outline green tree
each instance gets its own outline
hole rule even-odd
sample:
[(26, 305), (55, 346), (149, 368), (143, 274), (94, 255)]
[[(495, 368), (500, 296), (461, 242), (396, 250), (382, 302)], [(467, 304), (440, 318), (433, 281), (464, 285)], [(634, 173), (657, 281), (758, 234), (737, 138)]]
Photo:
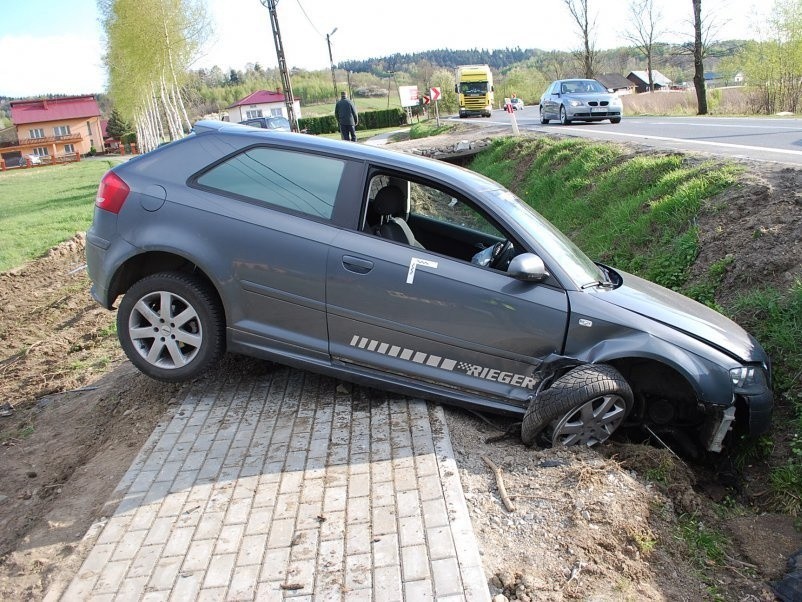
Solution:
[(133, 122), (141, 148), (146, 151), (156, 147), (165, 139), (173, 140), (181, 137), (192, 127), (185, 107), (182, 88), (186, 82), (188, 69), (206, 38), (209, 28), (202, 0), (97, 0), (106, 39), (106, 52), (103, 58), (109, 74), (109, 95), (123, 118)]
[(454, 89), (455, 85), (455, 75), (451, 70), (445, 69), (437, 69), (430, 74), (430, 87), (439, 87), (441, 91), (441, 96), (438, 109), (441, 115), (458, 111), (458, 99)]
[(116, 108), (113, 109), (108, 121), (106, 129), (107, 135), (112, 138), (119, 140), (126, 134), (130, 133), (132, 129), (131, 125), (122, 118)]
[(771, 114), (781, 111), (796, 112), (799, 108), (802, 91), (802, 0), (776, 0), (772, 11), (765, 24), (767, 30), (763, 32), (763, 41), (748, 43), (739, 56), (747, 84), (754, 93), (760, 111)]

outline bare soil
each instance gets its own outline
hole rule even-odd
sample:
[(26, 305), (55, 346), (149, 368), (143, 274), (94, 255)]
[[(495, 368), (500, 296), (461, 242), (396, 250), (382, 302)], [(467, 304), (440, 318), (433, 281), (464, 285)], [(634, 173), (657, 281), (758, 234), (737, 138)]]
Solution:
[[(508, 424), (496, 418), (487, 420), (458, 410), (447, 409), (449, 427), (466, 496), (493, 594), (502, 594), (510, 600), (700, 600), (704, 599), (773, 600), (767, 581), (781, 577), (787, 557), (802, 546), (802, 539), (791, 516), (765, 513), (764, 464), (748, 467), (738, 489), (728, 487), (697, 467), (688, 467), (665, 449), (613, 442), (596, 450), (531, 450), (512, 437), (486, 444)], [(114, 330), (115, 314), (98, 307), (88, 294), (89, 284), (84, 268), (84, 236), (78, 235), (38, 260), (0, 275), (0, 496), (0, 600), (42, 599), (53, 580), (70, 578), (86, 553), (80, 542), (91, 525), (114, 510), (109, 500), (117, 483), (169, 405), (181, 400), (186, 387), (157, 383), (139, 374), (123, 359)], [(784, 286), (802, 274), (802, 208), (798, 191), (802, 189), (802, 171), (764, 164), (747, 164), (742, 183), (713, 200), (699, 221), (702, 249), (694, 272), (702, 276), (710, 265), (732, 255), (724, 281), (727, 295), (757, 283)], [(713, 561), (690, 549), (681, 534), (690, 517), (701, 520), (707, 529), (722, 536), (724, 555)], [(515, 510), (503, 507), (497, 480), (481, 456), (486, 456), (501, 468), (503, 483)], [(248, 369), (227, 357), (216, 372)], [(461, 132), (454, 140), (487, 137), (487, 129), (479, 133)], [(395, 145), (400, 148), (420, 147), (433, 142), (413, 141)]]

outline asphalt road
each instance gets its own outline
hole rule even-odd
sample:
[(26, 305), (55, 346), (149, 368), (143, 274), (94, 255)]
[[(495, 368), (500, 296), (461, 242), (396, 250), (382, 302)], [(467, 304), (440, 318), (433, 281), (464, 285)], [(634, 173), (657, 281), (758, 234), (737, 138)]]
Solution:
[[(698, 152), (755, 160), (802, 166), (802, 119), (771, 117), (758, 118), (734, 117), (626, 117), (616, 126), (607, 121), (592, 123), (576, 123), (565, 127), (558, 123), (540, 124), (538, 106), (529, 106), (525, 110), (514, 113), (520, 130), (539, 131), (615, 141), (628, 141), (664, 149)], [(503, 111), (497, 110), (490, 119), (473, 118), (472, 121), (490, 125), (511, 124), (511, 116)]]

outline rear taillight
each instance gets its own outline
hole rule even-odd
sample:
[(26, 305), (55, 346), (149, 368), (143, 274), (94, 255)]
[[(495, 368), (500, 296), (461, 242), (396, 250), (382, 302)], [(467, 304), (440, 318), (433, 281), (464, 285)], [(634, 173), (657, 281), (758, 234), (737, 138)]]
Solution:
[(97, 207), (115, 214), (119, 213), (130, 191), (129, 187), (118, 175), (111, 171), (105, 174), (100, 183), (95, 203)]

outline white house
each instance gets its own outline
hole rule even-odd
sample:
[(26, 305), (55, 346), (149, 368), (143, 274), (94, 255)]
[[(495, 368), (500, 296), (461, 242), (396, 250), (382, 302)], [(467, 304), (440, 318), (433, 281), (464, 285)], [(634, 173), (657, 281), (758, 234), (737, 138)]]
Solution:
[[(273, 91), (259, 90), (228, 107), (229, 121), (235, 123), (257, 117), (268, 117), (275, 116), (288, 117), (285, 102), (285, 95), (279, 90)], [(301, 118), (300, 98), (294, 97), (293, 108), (296, 118)]]

